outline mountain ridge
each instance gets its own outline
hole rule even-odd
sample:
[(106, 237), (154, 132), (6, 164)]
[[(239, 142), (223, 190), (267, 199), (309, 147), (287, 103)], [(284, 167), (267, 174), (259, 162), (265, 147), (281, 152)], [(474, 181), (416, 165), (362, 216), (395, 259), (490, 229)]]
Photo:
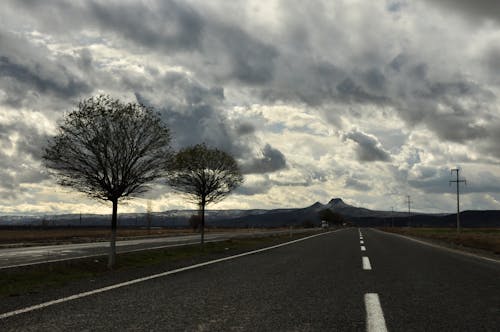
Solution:
[[(341, 198), (336, 197), (325, 204), (318, 202), (302, 208), (255, 209), (206, 210), (206, 220), (208, 226), (219, 227), (272, 227), (295, 226), (318, 226), (321, 221), (319, 215), (320, 210), (328, 209), (343, 216), (346, 221), (353, 225), (381, 225), (394, 224), (403, 226), (412, 223), (416, 225), (433, 225), (452, 224), (456, 214), (435, 214), (414, 212), (410, 215), (406, 212), (382, 211), (353, 206), (344, 202)], [(0, 216), (0, 227), (21, 227), (25, 226), (44, 227), (89, 227), (109, 225), (110, 215), (86, 214), (64, 214), (60, 215), (24, 216)], [(189, 210), (170, 210), (151, 213), (152, 225), (156, 227), (187, 227), (189, 218), (199, 212), (193, 209)], [(468, 216), (469, 220), (475, 219), (479, 215), (488, 222), (478, 223), (472, 225), (500, 226), (500, 210), (487, 210), (485, 211), (467, 211), (461, 212), (461, 216)], [(147, 213), (121, 213), (119, 217), (119, 225), (127, 227), (144, 227), (147, 223)], [(464, 225), (469, 221), (463, 219)]]

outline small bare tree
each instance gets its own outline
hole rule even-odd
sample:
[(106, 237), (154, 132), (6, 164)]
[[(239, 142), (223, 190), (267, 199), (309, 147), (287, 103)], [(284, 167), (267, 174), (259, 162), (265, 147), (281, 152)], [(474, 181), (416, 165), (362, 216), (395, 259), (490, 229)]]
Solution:
[(237, 163), (231, 155), (218, 149), (210, 149), (204, 144), (199, 144), (181, 150), (175, 155), (168, 174), (166, 178), (169, 185), (175, 189), (184, 193), (195, 203), (198, 205), (201, 218), (201, 244), (204, 244), (205, 212), (205, 208), (207, 204), (219, 202), (243, 182), (243, 176)]
[(125, 103), (107, 96), (101, 95), (81, 101), (76, 109), (65, 116), (58, 129), (58, 133), (50, 142), (44, 153), (44, 164), (56, 175), (59, 184), (73, 188), (88, 195), (93, 198), (112, 202), (111, 234), (108, 267), (112, 268), (115, 264), (116, 248), (117, 211), (118, 201), (147, 191), (147, 183), (164, 176), (171, 156), (170, 147), (170, 131), (152, 109), (136, 103)]

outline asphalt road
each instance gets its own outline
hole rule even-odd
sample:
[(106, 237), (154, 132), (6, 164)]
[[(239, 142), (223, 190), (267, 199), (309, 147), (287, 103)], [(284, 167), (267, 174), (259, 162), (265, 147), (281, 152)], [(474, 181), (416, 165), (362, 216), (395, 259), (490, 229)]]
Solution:
[(423, 245), (397, 236), (362, 228), (362, 243), (357, 229), (347, 229), (319, 236), (270, 250), (185, 271), (49, 306), (44, 308), (0, 319), (0, 331), (285, 331), (383, 331), (386, 327), (390, 331), (498, 331), (500, 326), (500, 264)]
[[(109, 242), (93, 242), (87, 243), (22, 247), (0, 249), (0, 270), (17, 266), (37, 264), (56, 261), (76, 259), (80, 258), (107, 255), (109, 250)], [(140, 238), (129, 240), (116, 241), (117, 252), (122, 253), (140, 250), (187, 244), (199, 243), (200, 239), (200, 234), (192, 234), (194, 235), (173, 236), (153, 238)], [(250, 232), (245, 232), (205, 233), (205, 241), (222, 241), (230, 238), (243, 237), (249, 237), (262, 234), (268, 234), (285, 233), (289, 232), (288, 230), (274, 231), (251, 230)], [(307, 229), (291, 230), (296, 233), (311, 231)]]

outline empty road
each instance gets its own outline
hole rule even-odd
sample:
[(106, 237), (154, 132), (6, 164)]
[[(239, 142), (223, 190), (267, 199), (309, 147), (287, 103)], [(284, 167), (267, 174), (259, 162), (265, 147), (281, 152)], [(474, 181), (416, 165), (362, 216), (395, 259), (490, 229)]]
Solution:
[(62, 299), (60, 303), (21, 313), (11, 312), (0, 316), (0, 330), (6, 331), (277, 331), (498, 331), (500, 324), (500, 264), (427, 246), (401, 237), (372, 230), (352, 228), (312, 237), (306, 240), (230, 260), (226, 260), (74, 299)]

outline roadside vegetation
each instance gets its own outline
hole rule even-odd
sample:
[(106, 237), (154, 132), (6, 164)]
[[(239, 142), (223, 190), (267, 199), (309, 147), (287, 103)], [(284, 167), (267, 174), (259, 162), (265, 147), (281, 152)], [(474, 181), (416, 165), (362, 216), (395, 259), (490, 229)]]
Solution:
[[(67, 243), (82, 243), (100, 241), (109, 241), (109, 229), (101, 228), (84, 228), (67, 228), (39, 229), (35, 228), (11, 229), (2, 229), (0, 233), (0, 246), (7, 243), (10, 247), (43, 244), (49, 244), (53, 245)], [(185, 229), (153, 229), (121, 228), (117, 230), (117, 239), (121, 240), (138, 237), (153, 237), (186, 234), (192, 234), (192, 231)], [(221, 228), (216, 231), (224, 231)]]
[[(35, 228), (11, 229), (2, 229), (0, 232), (0, 247), (22, 247), (40, 245), (51, 245), (75, 243), (84, 243), (100, 241), (109, 241), (109, 230), (104, 228), (84, 228), (64, 228), (42, 229)], [(158, 237), (188, 235), (196, 234), (200, 230), (197, 228), (192, 229), (180, 228), (160, 228), (148, 230), (149, 229), (129, 228), (119, 228), (117, 231), (117, 240), (122, 240), (151, 237)], [(210, 227), (205, 229), (206, 233), (224, 233), (228, 232), (235, 233), (254, 233), (269, 230), (265, 228), (216, 228)], [(289, 230), (288, 226), (279, 228), (273, 228), (273, 230)]]
[(138, 277), (146, 273), (165, 271), (202, 262), (273, 245), (310, 235), (311, 233), (297, 234), (272, 235), (238, 239), (216, 242), (208, 242), (201, 246), (197, 244), (154, 250), (135, 252), (117, 255), (116, 263), (113, 270), (108, 270), (105, 256), (61, 262), (36, 265), (3, 270), (0, 274), (0, 297), (12, 297), (42, 292), (47, 289), (64, 287), (74, 282), (88, 283), (94, 287), (101, 287), (106, 285), (95, 281), (99, 278), (117, 280), (126, 276), (126, 280), (131, 279), (130, 275)]
[(462, 228), (461, 232), (457, 233), (455, 228), (402, 228), (398, 227), (394, 228), (387, 227), (381, 229), (385, 231), (411, 236), (438, 241), (442, 243), (454, 246), (459, 247), (483, 250), (496, 255), (500, 256), (500, 228)]

